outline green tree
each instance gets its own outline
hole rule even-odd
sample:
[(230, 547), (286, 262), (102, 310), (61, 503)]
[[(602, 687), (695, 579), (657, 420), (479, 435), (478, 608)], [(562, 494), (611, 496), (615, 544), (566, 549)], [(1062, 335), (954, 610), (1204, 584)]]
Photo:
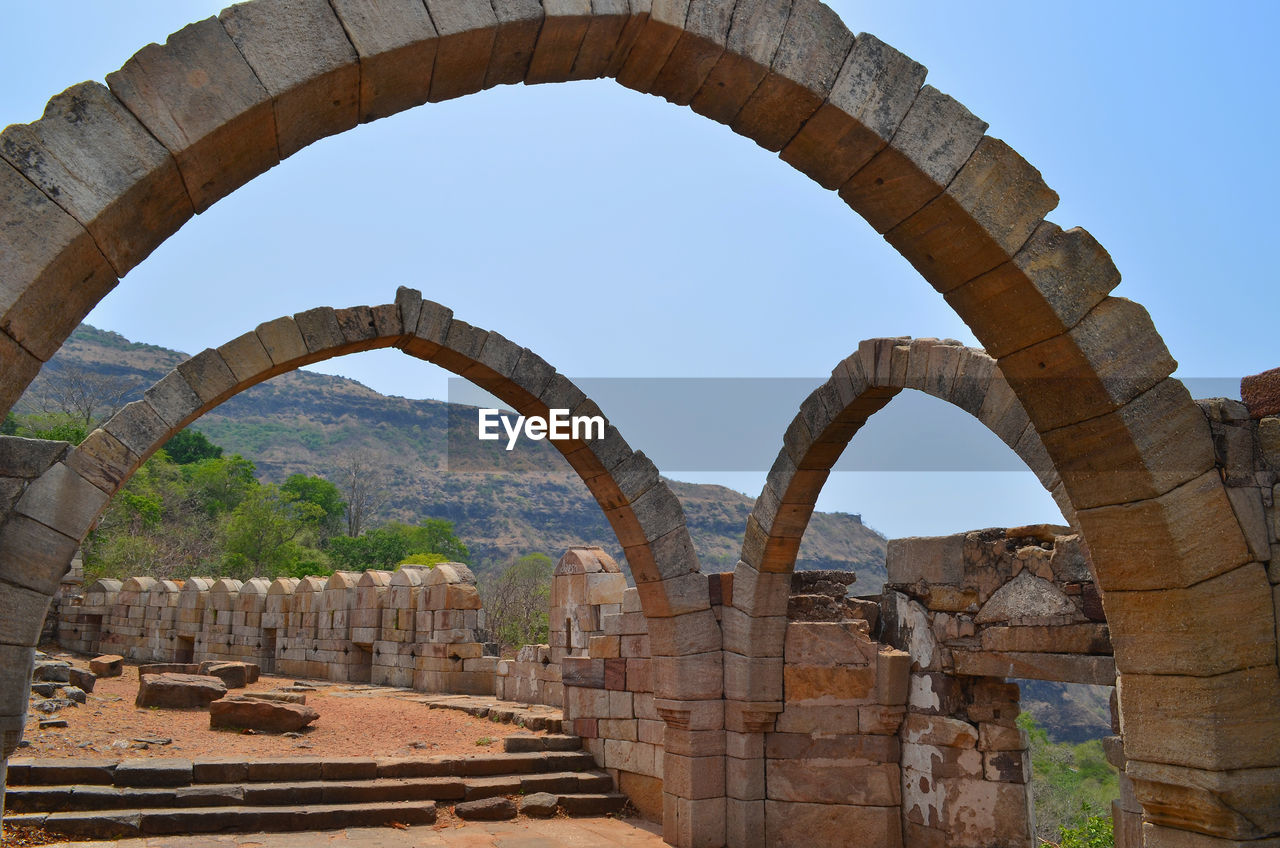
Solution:
[(211, 442), (203, 432), (187, 428), (176, 434), (162, 447), (172, 460), (179, 465), (187, 465), (208, 459), (218, 459), (222, 457), (223, 448)]
[(69, 414), (57, 412), (43, 412), (15, 416), (13, 435), (28, 438), (70, 442), (77, 445), (83, 442), (92, 428), (77, 417)]
[(319, 510), (315, 505), (290, 499), (278, 486), (268, 484), (252, 487), (232, 512), (224, 530), (224, 564), (226, 573), (241, 579), (257, 576), (271, 577), (292, 573), (307, 553), (295, 540), (309, 522), (314, 520)]
[(7, 412), (3, 423), (0, 423), (0, 435), (16, 435), (18, 430), (18, 421), (16, 416), (11, 412)]
[(299, 474), (292, 474), (281, 486), (282, 492), (297, 502), (311, 504), (318, 508), (312, 525), (317, 533), (317, 542), (322, 545), (331, 537), (342, 532), (346, 505), (337, 486), (322, 477)]
[(482, 581), (480, 588), (488, 624), (494, 638), (505, 647), (516, 647), (526, 644), (540, 644), (547, 641), (549, 630), (549, 612), (552, 578), (555, 566), (550, 557), (541, 553), (534, 553), (522, 557), (513, 562), (496, 577)]
[(1057, 848), (1113, 848), (1115, 844), (1113, 822), (1110, 815), (1094, 815), (1081, 811), (1085, 818), (1077, 827), (1061, 827), (1061, 841)]
[(209, 517), (233, 511), (257, 484), (254, 463), (237, 454), (228, 458), (213, 458), (201, 460), (183, 467), (183, 475), (190, 484), (190, 493), (193, 500)]
[(1077, 848), (1098, 848), (1111, 845), (1110, 841), (1098, 843), (1079, 840), (1098, 838), (1098, 828), (1090, 823), (1093, 818), (1109, 819), (1111, 802), (1119, 796), (1116, 772), (1106, 760), (1101, 741), (1096, 739), (1077, 744), (1052, 742), (1030, 713), (1024, 712), (1017, 718), (1018, 725), (1028, 733), (1032, 765), (1032, 790), (1038, 837), (1044, 842)]
[(451, 521), (428, 519), (417, 525), (409, 525), (399, 522), (392, 522), (356, 537), (338, 536), (329, 539), (326, 549), (332, 564), (338, 569), (356, 571), (375, 569), (391, 569), (413, 555), (438, 555), (440, 561), (469, 562), (469, 553), (464, 543), (453, 534)]
[(427, 518), (411, 528), (411, 553), (436, 553), (445, 556), (447, 561), (470, 563), (470, 553), (465, 544), (454, 534), (453, 523), (447, 520)]

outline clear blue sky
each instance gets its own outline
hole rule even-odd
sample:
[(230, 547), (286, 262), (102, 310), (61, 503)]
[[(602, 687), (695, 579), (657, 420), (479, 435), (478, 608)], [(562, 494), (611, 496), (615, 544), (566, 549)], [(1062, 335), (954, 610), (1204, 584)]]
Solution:
[[(819, 379), (863, 337), (906, 334), (974, 339), (926, 283), (841, 202), (754, 144), (688, 111), (605, 81), (534, 87), (505, 87), (453, 102), (423, 107), (313, 145), (188, 224), (121, 283), (88, 320), (127, 336), (192, 352), (222, 343), (262, 320), (314, 306), (386, 302), (399, 284), (414, 285), (470, 321), (532, 347), (567, 374), (583, 377), (789, 377)], [(1118, 292), (1147, 306), (1187, 377), (1231, 378), (1280, 365), (1274, 325), (1280, 310), (1272, 199), (1277, 193), (1276, 3), (848, 2), (833, 3), (853, 31), (870, 31), (930, 68), (929, 82), (959, 99), (1041, 170), (1062, 198), (1053, 221), (1087, 227), (1110, 250), (1125, 278)], [(34, 120), (50, 95), (84, 79), (101, 79), (140, 47), (222, 7), (211, 0), (45, 1), (6, 5), (0, 24), (0, 124)], [(892, 536), (1052, 519), (1056, 511), (1028, 473), (935, 472), (836, 474), (819, 506), (859, 513)], [(987, 438), (977, 425), (935, 403), (898, 399), (863, 432), (867, 448), (912, 440), (965, 450)], [(395, 352), (338, 359), (326, 366), (389, 394), (445, 398), (446, 374)], [(711, 435), (743, 413), (776, 419), (778, 440), (795, 407), (725, 409), (715, 420), (688, 420), (689, 428)], [(722, 482), (755, 495), (762, 473), (690, 473), (662, 464), (676, 478)], [(618, 421), (635, 446), (646, 449), (645, 437)]]

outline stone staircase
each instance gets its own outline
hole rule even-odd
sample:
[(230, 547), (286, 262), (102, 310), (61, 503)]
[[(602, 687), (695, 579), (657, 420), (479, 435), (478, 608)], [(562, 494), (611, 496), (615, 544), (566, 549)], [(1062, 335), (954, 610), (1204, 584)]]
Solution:
[(387, 758), (287, 758), (246, 761), (233, 759), (11, 760), (8, 767), (5, 825), (32, 825), (75, 837), (120, 838), (165, 834), (321, 830), (366, 826), (432, 824), (440, 811), (463, 803), (502, 796), (554, 795), (561, 811), (569, 815), (600, 815), (620, 811), (626, 802), (607, 773), (598, 769), (576, 736), (508, 736), (502, 754)]

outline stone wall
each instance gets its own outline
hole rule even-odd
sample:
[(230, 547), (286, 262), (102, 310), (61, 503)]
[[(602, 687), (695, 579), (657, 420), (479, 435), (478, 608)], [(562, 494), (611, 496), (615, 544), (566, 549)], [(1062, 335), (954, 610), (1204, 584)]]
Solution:
[(886, 641), (909, 650), (923, 671), (970, 676), (1013, 677), (1114, 686), (1116, 676), (1111, 643), (1100, 594), (1091, 575), (1087, 554), (1078, 536), (1064, 527), (1040, 526), (983, 530), (941, 537), (917, 537), (889, 541), (884, 603)]
[(497, 696), (511, 700), (559, 706), (563, 706), (562, 665), (565, 658), (586, 656), (593, 639), (606, 635), (602, 623), (605, 617), (620, 613), (627, 582), (617, 563), (598, 546), (570, 547), (559, 561), (554, 572), (551, 591), (548, 644), (522, 646), (514, 659), (498, 663)]
[(193, 578), (181, 582), (134, 577), (124, 581), (100, 579), (60, 607), (57, 618), (58, 640), (63, 647), (85, 653), (107, 652), (146, 662), (196, 662), (206, 660), (238, 660), (258, 663), (265, 671), (302, 677), (411, 687), (422, 691), (493, 694), (498, 659), (485, 643), (484, 614), (472, 572), (462, 563), (442, 563), (431, 568), (406, 565), (395, 571), (337, 572), (329, 577), (282, 578), (275, 581)]
[[(791, 575), (785, 628), (781, 711), (731, 733), (717, 717), (688, 712), (690, 702), (662, 701), (654, 693), (649, 623), (617, 563), (597, 547), (570, 548), (557, 564), (552, 583), (548, 644), (523, 646), (511, 660), (485, 654), (484, 614), (471, 572), (459, 563), (281, 580), (99, 580), (62, 608), (58, 632), (64, 646), (83, 651), (106, 650), (146, 661), (249, 660), (282, 674), (410, 687), (423, 691), (479, 694), (562, 706), (567, 725), (646, 817), (678, 822), (667, 806), (724, 797), (731, 780), (737, 802), (762, 804), (765, 816), (752, 844), (839, 844), (851, 832), (876, 845), (968, 848), (1033, 844), (1027, 737), (1014, 724), (1019, 711), (1019, 688), (1003, 679), (1011, 675), (1096, 682), (1112, 671), (1110, 642), (1087, 559), (1077, 537), (1060, 528), (1031, 527), (891, 541), (888, 584), (882, 597), (851, 597), (852, 572), (801, 572)], [(1141, 818), (1133, 784), (1122, 777), (1122, 796), (1114, 810), (1121, 847), (1140, 845)], [(704, 577), (717, 621), (733, 605), (733, 575)], [(1106, 744), (1111, 761), (1124, 768), (1124, 749), (1118, 733)]]

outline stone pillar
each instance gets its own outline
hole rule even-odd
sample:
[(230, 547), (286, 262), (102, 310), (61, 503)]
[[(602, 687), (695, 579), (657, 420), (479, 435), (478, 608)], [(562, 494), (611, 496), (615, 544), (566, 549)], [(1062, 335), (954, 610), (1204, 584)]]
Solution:
[(34, 665), (35, 650), (33, 646), (14, 646), (0, 644), (0, 822), (2, 822), (4, 810), (3, 791), (8, 759), (18, 747), (21, 740), (25, 724), (31, 677)]

